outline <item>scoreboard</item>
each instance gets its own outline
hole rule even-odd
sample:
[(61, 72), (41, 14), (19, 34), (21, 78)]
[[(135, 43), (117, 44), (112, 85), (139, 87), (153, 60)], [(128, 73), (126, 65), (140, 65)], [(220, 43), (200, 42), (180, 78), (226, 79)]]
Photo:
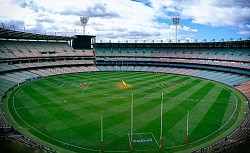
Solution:
[(77, 38), (73, 39), (72, 43), (72, 47), (75, 49), (92, 49), (93, 47), (93, 45), (95, 41), (95, 36), (89, 35), (76, 35), (76, 37)]

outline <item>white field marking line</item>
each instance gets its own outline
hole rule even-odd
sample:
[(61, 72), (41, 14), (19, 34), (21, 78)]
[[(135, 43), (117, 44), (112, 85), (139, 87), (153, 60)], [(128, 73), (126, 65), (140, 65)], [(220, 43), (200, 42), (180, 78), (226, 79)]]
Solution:
[(147, 132), (145, 133), (134, 133), (135, 135), (138, 134), (136, 135), (145, 134), (149, 134), (153, 132)]
[(67, 143), (64, 142), (51, 137), (41, 132), (27, 123), (19, 114), (16, 110), (14, 102), (15, 102), (14, 100), (16, 95), (20, 90), (21, 89), (26, 86), (26, 85), (24, 86), (19, 89), (18, 90), (14, 95), (13, 98), (13, 107), (16, 113), (21, 120), (28, 126), (34, 130), (48, 138), (49, 138), (62, 144), (70, 146), (77, 148), (79, 148), (85, 150), (95, 151), (99, 151), (100, 150), (96, 150), (82, 147), (74, 145)]
[(93, 78), (86, 88), (84, 88), (84, 90), (82, 92), (83, 94), (92, 82), (93, 80)]
[(160, 146), (155, 137), (153, 133), (151, 132), (150, 132), (158, 146), (159, 147)]
[(163, 90), (167, 92), (168, 94), (169, 92), (169, 91), (165, 89), (161, 86), (155, 82), (153, 80), (152, 82), (158, 86), (160, 86), (162, 89)]
[(103, 152), (119, 152), (117, 153), (124, 152), (132, 152), (130, 151), (110, 151), (106, 150)]
[(174, 148), (179, 147), (186, 146), (186, 144), (184, 144), (180, 145), (172, 146), (168, 147), (164, 147), (163, 149), (170, 148)]
[(67, 88), (70, 88), (74, 85), (75, 85), (76, 82), (73, 82), (75, 83), (71, 84), (72, 85)]
[[(236, 101), (234, 102), (236, 103), (235, 106), (236, 106), (231, 116), (230, 117), (227, 122), (218, 129), (209, 135), (201, 139), (194, 142), (190, 143), (191, 144), (195, 143), (207, 138), (208, 137), (214, 134), (220, 130), (221, 129), (228, 124), (233, 117), (234, 113), (235, 114), (238, 104), (237, 98), (235, 96), (233, 92), (229, 91), (230, 92), (232, 93)], [(227, 90), (228, 92), (228, 89)]]

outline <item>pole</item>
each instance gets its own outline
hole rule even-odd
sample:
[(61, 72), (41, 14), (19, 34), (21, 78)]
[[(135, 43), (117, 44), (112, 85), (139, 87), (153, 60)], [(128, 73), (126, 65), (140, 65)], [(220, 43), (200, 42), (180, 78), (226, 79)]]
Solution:
[(187, 128), (186, 139), (186, 143), (188, 146), (188, 128), (189, 116), (189, 112), (188, 110), (187, 117)]
[(162, 149), (162, 136), (163, 124), (162, 119), (163, 105), (163, 92), (162, 94), (161, 107), (161, 122), (160, 135), (160, 149)]
[(100, 148), (101, 152), (105, 151), (104, 150), (103, 136), (103, 123), (102, 114), (101, 117), (101, 135)]
[(133, 95), (132, 93), (132, 97), (131, 108), (131, 132), (130, 145), (130, 151), (133, 151)]
[(177, 24), (176, 26), (176, 44), (177, 42)]

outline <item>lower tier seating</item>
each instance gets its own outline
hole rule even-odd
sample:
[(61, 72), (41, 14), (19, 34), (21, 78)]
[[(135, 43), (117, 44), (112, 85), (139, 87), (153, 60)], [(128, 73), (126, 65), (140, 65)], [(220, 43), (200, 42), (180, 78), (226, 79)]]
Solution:
[(141, 66), (98, 66), (98, 68), (102, 71), (137, 71), (156, 72), (174, 74), (187, 75), (203, 78), (220, 82), (226, 84), (230, 86), (235, 86), (241, 84), (239, 83), (250, 81), (250, 77), (245, 75), (243, 75), (227, 72), (222, 72), (210, 70), (206, 70), (192, 69), (184, 68), (164, 67), (159, 67)]

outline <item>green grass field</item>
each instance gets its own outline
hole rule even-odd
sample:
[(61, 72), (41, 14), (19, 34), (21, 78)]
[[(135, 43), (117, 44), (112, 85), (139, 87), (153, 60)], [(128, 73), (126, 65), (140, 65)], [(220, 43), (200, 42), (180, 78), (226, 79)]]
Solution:
[[(130, 152), (129, 139), (130, 139), (131, 107), (132, 95), (133, 93), (134, 111), (134, 146), (134, 151), (147, 152), (174, 152), (179, 151), (190, 152), (215, 142), (232, 132), (243, 120), (245, 116), (244, 112), (247, 108), (245, 97), (233, 89), (221, 84), (202, 79), (184, 76), (154, 73), (138, 72), (92, 72), (57, 76), (46, 78), (28, 83), (15, 88), (4, 101), (3, 108), (9, 120), (17, 130), (37, 141), (54, 149), (59, 152), (99, 152), (100, 148), (101, 115), (103, 115), (103, 124), (104, 152)], [(161, 96), (164, 93), (163, 104), (163, 149), (159, 151), (160, 127), (160, 112)], [(189, 110), (189, 144), (185, 145), (186, 135), (186, 119)], [(121, 86), (121, 80), (123, 80), (129, 85), (125, 88)]]

